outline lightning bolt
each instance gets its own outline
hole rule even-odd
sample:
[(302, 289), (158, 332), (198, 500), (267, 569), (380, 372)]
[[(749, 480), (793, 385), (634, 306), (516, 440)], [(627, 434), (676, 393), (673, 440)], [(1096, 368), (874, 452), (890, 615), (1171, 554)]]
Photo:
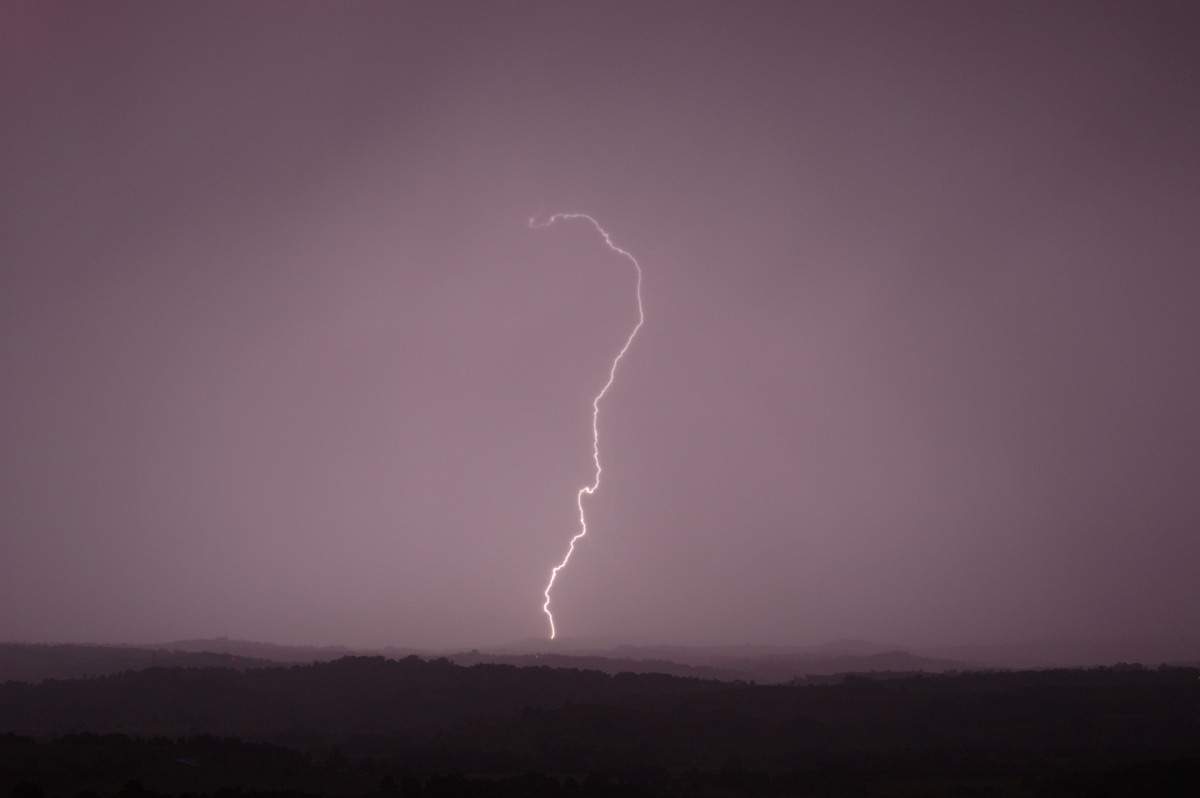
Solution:
[(550, 609), (552, 589), (560, 571), (565, 568), (575, 550), (577, 542), (586, 536), (588, 530), (583, 501), (584, 495), (592, 495), (598, 489), (602, 470), (599, 457), (599, 428), (598, 424), (600, 403), (614, 382), (617, 368), (644, 323), (645, 318), (641, 290), (643, 273), (640, 264), (632, 254), (614, 243), (609, 233), (591, 215), (580, 213), (555, 213), (543, 222), (537, 222), (536, 216), (529, 220), (530, 228), (546, 228), (561, 220), (583, 220), (591, 224), (600, 235), (608, 248), (627, 259), (635, 268), (637, 277), (635, 293), (639, 319), (610, 365), (607, 380), (592, 402), (592, 420), (594, 477), (592, 483), (581, 488), (577, 494), (577, 505), (579, 513), (579, 530), (570, 540), (567, 551), (561, 562), (551, 570), (549, 580), (543, 592), (545, 600), (542, 608), (549, 621), (551, 641), (556, 637), (554, 618)]

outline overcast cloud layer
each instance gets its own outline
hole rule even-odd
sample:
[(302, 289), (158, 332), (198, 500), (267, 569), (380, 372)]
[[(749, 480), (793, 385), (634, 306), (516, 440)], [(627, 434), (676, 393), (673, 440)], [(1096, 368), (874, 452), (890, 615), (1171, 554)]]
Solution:
[(554, 588), (559, 637), (671, 643), (816, 643), (846, 637), (915, 644), (1180, 635), (1200, 627), (1200, 313), (1200, 64), (1195, 3), (704, 3), (4, 3), (0, 25), (0, 640), (149, 642), (217, 635), (291, 643), (471, 647), (548, 634), (540, 592), (576, 527), (575, 491), (590, 479), (590, 402), (635, 318), (632, 268), (582, 222), (531, 231), (528, 217), (558, 211), (590, 212), (644, 265), (646, 321), (600, 414), (603, 485), (587, 505), (591, 532)]

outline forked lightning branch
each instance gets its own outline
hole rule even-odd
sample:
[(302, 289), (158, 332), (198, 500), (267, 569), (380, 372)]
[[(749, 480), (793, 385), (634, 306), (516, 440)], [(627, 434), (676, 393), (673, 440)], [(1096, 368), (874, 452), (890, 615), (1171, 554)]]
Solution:
[(584, 495), (593, 495), (599, 486), (602, 469), (599, 454), (599, 419), (600, 403), (614, 383), (618, 366), (644, 323), (644, 312), (641, 293), (642, 277), (642, 268), (634, 256), (614, 243), (609, 234), (592, 216), (580, 213), (555, 213), (543, 222), (538, 222), (536, 217), (529, 219), (530, 228), (542, 228), (551, 226), (560, 221), (582, 220), (590, 223), (601, 236), (607, 247), (629, 261), (636, 271), (636, 286), (635, 293), (638, 315), (638, 319), (610, 366), (607, 380), (592, 401), (592, 420), (594, 476), (591, 484), (581, 487), (577, 494), (577, 505), (579, 513), (579, 530), (570, 540), (565, 556), (551, 571), (548, 582), (543, 593), (545, 601), (542, 608), (549, 621), (551, 639), (556, 638), (556, 629), (551, 609), (551, 592), (560, 571), (568, 564), (579, 540), (585, 537), (588, 531), (584, 506)]

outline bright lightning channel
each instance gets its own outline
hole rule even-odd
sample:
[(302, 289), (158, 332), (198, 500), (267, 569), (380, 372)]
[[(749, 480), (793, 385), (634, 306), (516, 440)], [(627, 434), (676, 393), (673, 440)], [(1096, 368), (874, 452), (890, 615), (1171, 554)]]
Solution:
[(552, 589), (559, 573), (568, 563), (575, 550), (577, 542), (587, 535), (587, 526), (583, 501), (584, 495), (593, 495), (598, 488), (602, 471), (599, 456), (599, 430), (598, 423), (600, 403), (614, 382), (617, 368), (644, 323), (645, 318), (641, 291), (643, 271), (636, 258), (630, 253), (614, 243), (609, 233), (591, 215), (580, 213), (555, 213), (543, 222), (538, 222), (535, 216), (528, 221), (531, 228), (542, 228), (550, 226), (561, 220), (584, 220), (592, 225), (600, 235), (608, 248), (627, 259), (634, 267), (637, 275), (635, 292), (638, 314), (638, 319), (610, 366), (607, 380), (592, 402), (593, 411), (592, 419), (594, 477), (592, 483), (581, 488), (577, 494), (577, 505), (579, 512), (579, 530), (570, 540), (566, 554), (559, 564), (553, 568), (543, 594), (545, 599), (542, 609), (549, 621), (551, 641), (556, 638), (556, 629), (553, 615), (550, 609)]

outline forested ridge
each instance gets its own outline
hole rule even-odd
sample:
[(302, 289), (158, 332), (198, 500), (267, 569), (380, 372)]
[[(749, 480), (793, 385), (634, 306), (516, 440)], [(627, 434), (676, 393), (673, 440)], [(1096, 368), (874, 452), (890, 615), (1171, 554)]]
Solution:
[(850, 675), (837, 684), (760, 686), (657, 675), (495, 665), (457, 666), (444, 659), (349, 657), (327, 663), (239, 671), (219, 668), (155, 668), (90, 679), (0, 683), (0, 789), (27, 797), (145, 793), (209, 795), (230, 787), (248, 791), (295, 790), (311, 794), (538, 795), (946, 794), (1039, 795), (1196, 795), (1200, 768), (1200, 669), (1177, 667), (966, 673), (951, 675)]
[(8, 681), (41, 682), (45, 679), (76, 679), (155, 667), (201, 668), (206, 667), (236, 668), (264, 667), (277, 664), (268, 659), (211, 651), (189, 651), (141, 648), (132, 646), (69, 644), (28, 644), (0, 643), (0, 683)]
[(396, 661), (378, 657), (352, 657), (304, 666), (281, 666), (240, 671), (221, 668), (152, 668), (83, 680), (47, 680), (37, 685), (10, 682), (0, 685), (0, 713), (6, 730), (42, 735), (80, 731), (155, 734), (215, 733), (263, 736), (286, 729), (384, 733), (445, 727), (471, 718), (501, 718), (525, 706), (560, 706), (571, 702), (606, 703), (628, 696), (720, 690), (727, 684), (655, 674), (620, 674), (612, 676), (596, 671), (498, 665), (457, 666), (444, 659), (426, 661), (412, 655)]

